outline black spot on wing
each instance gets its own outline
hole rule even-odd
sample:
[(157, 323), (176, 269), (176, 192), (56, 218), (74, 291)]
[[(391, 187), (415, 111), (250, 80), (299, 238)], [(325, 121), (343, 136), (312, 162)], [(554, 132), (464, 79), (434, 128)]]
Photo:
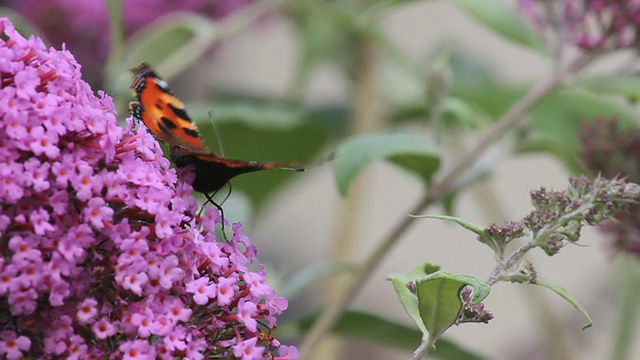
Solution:
[(169, 129), (173, 129), (177, 128), (177, 126), (174, 122), (169, 119), (165, 117), (161, 117), (161, 120), (164, 126)]
[(184, 109), (174, 107), (171, 103), (167, 104), (169, 108), (173, 111), (175, 115), (182, 119), (186, 120), (191, 123), (192, 123), (192, 120), (191, 119)]
[(196, 130), (192, 129), (183, 128), (183, 130), (185, 133), (187, 135), (194, 138), (198, 138), (199, 136), (198, 132)]

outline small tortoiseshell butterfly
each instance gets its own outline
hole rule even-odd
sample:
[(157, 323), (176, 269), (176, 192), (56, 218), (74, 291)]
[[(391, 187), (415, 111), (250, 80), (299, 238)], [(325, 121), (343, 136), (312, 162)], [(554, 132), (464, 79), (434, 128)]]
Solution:
[(133, 81), (131, 86), (138, 101), (130, 102), (129, 109), (134, 117), (142, 121), (153, 135), (157, 139), (165, 143), (169, 150), (173, 161), (177, 167), (183, 167), (189, 165), (195, 165), (195, 178), (192, 185), (195, 191), (202, 192), (209, 201), (220, 208), (211, 198), (210, 194), (216, 192), (228, 183), (230, 179), (241, 174), (263, 170), (274, 169), (300, 171), (304, 171), (297, 162), (266, 162), (237, 160), (215, 155), (204, 144), (195, 124), (186, 111), (184, 105), (174, 94), (165, 81), (160, 78), (147, 63), (143, 63), (137, 67), (130, 70), (133, 75)]

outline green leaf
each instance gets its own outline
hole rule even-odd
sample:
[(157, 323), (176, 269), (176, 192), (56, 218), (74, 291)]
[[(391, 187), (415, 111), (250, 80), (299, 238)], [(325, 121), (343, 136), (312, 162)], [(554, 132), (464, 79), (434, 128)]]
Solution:
[[(526, 127), (518, 129), (524, 136), (517, 141), (516, 153), (542, 152), (553, 155), (570, 171), (575, 173), (581, 171), (580, 160), (577, 155), (579, 153), (578, 134), (582, 121), (599, 117), (615, 117), (619, 119), (621, 124), (628, 124), (637, 123), (637, 115), (632, 106), (595, 94), (582, 89), (568, 88), (551, 93), (539, 102), (529, 113), (531, 120)], [(506, 111), (512, 104), (525, 94), (524, 88), (516, 87), (507, 87), (489, 82), (483, 87), (480, 83), (456, 87), (454, 93), (475, 108), (496, 118)], [(456, 74), (456, 79), (464, 79), (462, 75)]]
[(440, 157), (435, 145), (425, 137), (411, 134), (395, 133), (387, 133), (385, 134), (367, 135), (351, 138), (339, 146), (332, 165), (340, 193), (344, 196), (347, 192), (350, 185), (357, 175), (371, 162), (377, 159), (387, 158), (395, 164), (419, 176), (423, 181), (428, 182), (440, 165)]
[(581, 124), (586, 119), (592, 119), (598, 117), (617, 117), (622, 123), (637, 119), (637, 115), (632, 111), (631, 107), (587, 92), (574, 89), (569, 89), (561, 91), (557, 91), (547, 97), (532, 110), (532, 134), (524, 141), (519, 142), (519, 152), (544, 151), (556, 155), (570, 171), (578, 172), (582, 169), (578, 156), (579, 150), (578, 135)]
[(296, 75), (294, 78), (293, 91), (298, 96), (302, 96), (303, 91), (306, 87), (313, 71), (317, 65), (328, 58), (338, 55), (346, 40), (341, 27), (337, 26), (331, 14), (325, 11), (317, 11), (323, 8), (314, 0), (299, 0), (291, 3), (292, 17), (295, 21), (296, 29), (296, 33), (299, 38), (299, 60), (297, 64)]
[(379, 16), (383, 15), (387, 12), (393, 7), (407, 4), (412, 2), (416, 2), (420, 0), (380, 0), (378, 1), (373, 1), (371, 5), (365, 10), (361, 16), (367, 19), (375, 19)]
[(574, 306), (574, 308), (580, 312), (585, 318), (588, 322), (582, 327), (585, 329), (593, 325), (593, 321), (588, 314), (584, 308), (576, 302), (566, 289), (554, 283), (538, 278), (535, 283), (536, 284), (547, 288), (553, 291)]
[(601, 94), (610, 94), (623, 96), (633, 100), (640, 99), (640, 79), (634, 76), (628, 76), (611, 75), (607, 76), (594, 76), (578, 80), (576, 85), (581, 86), (593, 92)]
[(443, 101), (442, 106), (443, 115), (447, 121), (447, 123), (456, 122), (473, 129), (479, 129), (486, 122), (485, 120), (486, 116), (480, 114), (462, 99), (450, 96)]
[[(265, 99), (250, 98), (246, 97), (221, 100), (208, 104), (187, 105), (189, 113), (198, 126), (201, 134), (210, 151), (221, 155), (221, 144), (224, 151), (224, 156), (229, 158), (262, 161), (300, 161), (310, 170), (313, 166), (313, 159), (327, 142), (337, 126), (317, 119), (315, 113), (304, 112), (301, 108)], [(234, 192), (241, 191), (247, 195), (255, 209), (259, 211), (276, 190), (292, 179), (301, 179), (309, 176), (310, 172), (275, 171), (262, 171), (237, 177), (231, 180)]]
[(428, 263), (424, 263), (408, 273), (390, 274), (386, 279), (391, 281), (402, 305), (407, 313), (417, 325), (424, 335), (428, 335), (428, 332), (420, 316), (417, 296), (406, 286), (410, 283), (414, 283), (418, 279), (435, 272), (439, 270), (439, 266)]
[(469, 275), (452, 273), (439, 271), (423, 277), (416, 282), (416, 293), (418, 300), (418, 305), (420, 316), (428, 332), (430, 338), (437, 339), (450, 327), (455, 324), (462, 310), (463, 306), (460, 296), (460, 292), (464, 286), (470, 285), (473, 289), (472, 303), (478, 303), (487, 297), (491, 287), (476, 277)]
[(545, 47), (543, 41), (535, 30), (524, 20), (522, 16), (503, 1), (497, 0), (453, 0), (457, 6), (482, 24), (486, 26), (505, 38), (524, 46), (532, 48), (538, 51), (545, 52)]
[[(231, 158), (264, 161), (311, 161), (328, 139), (328, 133), (326, 129), (310, 123), (305, 123), (292, 129), (272, 130), (258, 130), (239, 124), (225, 124), (220, 126), (219, 130), (224, 143), (225, 155)], [(234, 191), (243, 191), (249, 198), (258, 211), (272, 193), (291, 179), (302, 179), (311, 175), (310, 171), (303, 173), (297, 172), (272, 170), (274, 171), (262, 171), (237, 177), (231, 180)], [(204, 126), (202, 131), (207, 133), (206, 138), (213, 139), (213, 129), (209, 126)], [(208, 141), (212, 150), (217, 148), (213, 142)], [(314, 165), (309, 163), (308, 168)]]
[(236, 123), (258, 130), (289, 130), (304, 123), (305, 115), (304, 111), (298, 106), (294, 106), (277, 102), (256, 100), (256, 101), (239, 99), (237, 100), (226, 100), (194, 104), (189, 104), (189, 114), (199, 122), (198, 126), (203, 128), (212, 124), (218, 125)]
[[(414, 328), (393, 320), (382, 317), (376, 314), (358, 310), (347, 310), (334, 325), (332, 333), (336, 335), (368, 341), (379, 344), (395, 347), (413, 352), (420, 342), (421, 333)], [(435, 350), (428, 355), (433, 358), (445, 360), (482, 360), (487, 358), (462, 347), (448, 339), (440, 339)], [(295, 326), (284, 325), (279, 323), (277, 336), (283, 338), (289, 335), (300, 335), (308, 330), (316, 319), (317, 313), (312, 316), (304, 319)]]
[(451, 216), (435, 215), (409, 215), (416, 218), (428, 218), (452, 221), (458, 224), (464, 228), (473, 232), (479, 236), (487, 236), (485, 232), (483, 227), (480, 226), (459, 218)]
[(459, 218), (453, 216), (435, 215), (409, 215), (416, 218), (428, 218), (452, 221), (456, 223), (466, 229), (478, 235), (478, 240), (483, 243), (489, 246), (494, 251), (499, 253), (502, 251), (502, 247), (490, 236), (486, 232), (484, 228), (480, 226)]

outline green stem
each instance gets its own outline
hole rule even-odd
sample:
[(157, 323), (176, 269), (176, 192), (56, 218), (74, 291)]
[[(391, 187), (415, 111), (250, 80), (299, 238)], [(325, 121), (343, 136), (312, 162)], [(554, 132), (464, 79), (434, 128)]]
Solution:
[[(555, 72), (534, 85), (528, 93), (508, 109), (499, 120), (488, 129), (477, 144), (464, 155), (433, 184), (430, 192), (407, 213), (412, 214), (419, 214), (425, 212), (434, 202), (443, 198), (450, 192), (452, 184), (456, 183), (457, 178), (467, 169), (499, 139), (512, 127), (522, 120), (527, 111), (535, 105), (542, 99), (561, 85), (564, 79), (564, 75), (571, 74), (581, 69), (593, 60), (594, 56), (589, 54), (581, 57), (567, 67), (566, 72)], [(415, 223), (412, 218), (404, 216), (380, 242), (372, 253), (356, 271), (349, 285), (335, 297), (334, 301), (330, 303), (311, 329), (300, 348), (301, 357), (304, 358), (311, 354), (316, 345), (332, 327), (335, 322), (360, 290), (383, 258), (388, 254), (393, 246), (398, 243), (402, 235)]]
[(431, 339), (430, 335), (428, 339), (423, 339), (419, 347), (415, 350), (410, 359), (413, 360), (420, 360), (425, 359), (425, 357), (433, 347), (435, 342), (435, 339)]
[(108, 7), (110, 23), (111, 39), (111, 48), (103, 70), (103, 75), (108, 75), (111, 67), (121, 59), (124, 49), (124, 33), (122, 15), (122, 0), (107, 0), (106, 2)]
[(585, 54), (577, 59), (567, 67), (565, 71), (554, 72), (533, 86), (528, 93), (506, 111), (497, 122), (495, 122), (473, 148), (466, 152), (466, 155), (460, 158), (432, 188), (433, 196), (439, 199), (445, 196), (449, 193), (450, 187), (461, 174), (477, 161), (479, 157), (483, 154), (511, 128), (521, 120), (525, 113), (542, 99), (562, 85), (566, 75), (572, 74), (586, 66), (594, 59), (594, 55), (590, 54)]
[(519, 260), (530, 250), (533, 248), (532, 241), (528, 241), (523, 244), (507, 258), (497, 266), (492, 272), (488, 280), (486, 281), (488, 285), (492, 285), (503, 279), (504, 272), (507, 271)]
[(638, 299), (640, 295), (640, 263), (637, 258), (624, 254), (620, 254), (620, 263), (618, 268), (619, 290), (619, 302), (618, 311), (617, 328), (613, 333), (613, 347), (611, 359), (616, 360), (626, 360), (630, 359), (630, 350), (635, 343), (634, 339), (637, 339), (636, 333), (638, 328), (638, 318), (640, 310), (640, 303)]

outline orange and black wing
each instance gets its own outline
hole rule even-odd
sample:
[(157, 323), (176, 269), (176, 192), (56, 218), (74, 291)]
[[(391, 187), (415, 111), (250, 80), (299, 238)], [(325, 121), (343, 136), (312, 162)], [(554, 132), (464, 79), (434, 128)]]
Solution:
[(217, 156), (207, 149), (202, 140), (195, 124), (186, 112), (184, 105), (173, 93), (165, 81), (159, 78), (147, 63), (143, 63), (137, 67), (132, 69), (133, 81), (131, 87), (134, 91), (137, 101), (130, 104), (130, 110), (136, 118), (141, 120), (155, 137), (163, 142), (168, 146), (173, 162), (179, 167), (194, 165), (196, 174), (193, 184), (194, 190), (204, 193), (215, 192), (226, 184), (231, 178), (245, 173), (271, 169), (280, 170), (304, 171), (299, 162), (266, 162), (235, 160)]
[(133, 74), (133, 81), (131, 86), (138, 101), (130, 103), (130, 109), (135, 117), (143, 121), (146, 126), (155, 137), (167, 144), (169, 148), (180, 146), (194, 152), (209, 152), (202, 140), (195, 124), (186, 111), (184, 105), (174, 94), (165, 81), (160, 78), (147, 63), (143, 63), (137, 67), (130, 70)]

